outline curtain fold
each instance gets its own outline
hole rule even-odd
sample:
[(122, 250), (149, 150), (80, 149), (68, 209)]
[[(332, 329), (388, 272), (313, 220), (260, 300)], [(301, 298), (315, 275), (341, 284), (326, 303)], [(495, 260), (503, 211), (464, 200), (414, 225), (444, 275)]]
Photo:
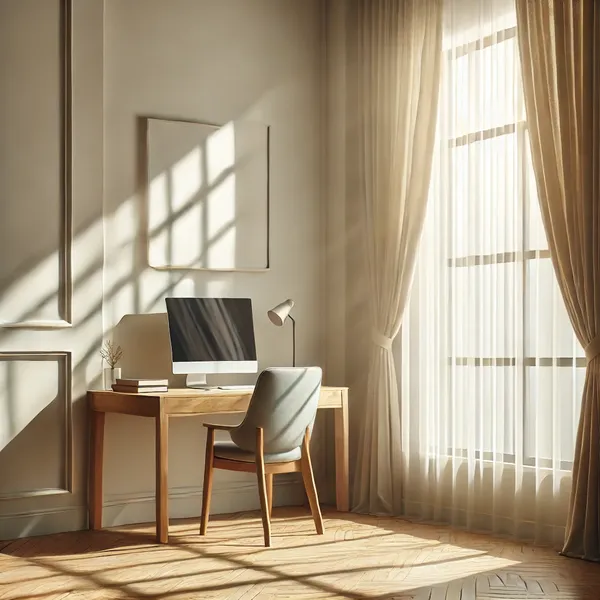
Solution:
[(600, 220), (600, 3), (593, 0), (531, 2), (527, 0), (517, 0), (518, 34), (523, 76), (525, 103), (531, 138), (532, 155), (543, 221), (559, 286), (577, 338), (586, 351), (587, 367), (575, 453), (570, 507), (563, 554), (600, 561)]
[(375, 514), (399, 514), (401, 510), (402, 459), (400, 409), (392, 343), (399, 331), (413, 273), (416, 253), (425, 214), (435, 132), (441, 56), (442, 22), (442, 0), (357, 0), (358, 30), (358, 104), (360, 126), (359, 153), (364, 232), (368, 251), (367, 264), (370, 286), (369, 300), (372, 326), (371, 355), (368, 370), (367, 396), (362, 406), (361, 427), (354, 478), (353, 510)]

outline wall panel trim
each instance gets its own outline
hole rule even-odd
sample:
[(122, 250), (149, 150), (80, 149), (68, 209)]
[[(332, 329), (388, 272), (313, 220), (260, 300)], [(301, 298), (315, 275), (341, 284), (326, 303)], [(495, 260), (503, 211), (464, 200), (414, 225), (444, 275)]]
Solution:
[(0, 500), (15, 500), (34, 497), (68, 494), (73, 494), (73, 430), (72, 407), (72, 352), (60, 351), (26, 351), (22, 352), (0, 352), (0, 361), (32, 361), (57, 360), (60, 366), (59, 391), (63, 390), (64, 414), (63, 429), (64, 441), (63, 474), (64, 487), (54, 488), (45, 488), (0, 494)]
[(62, 329), (72, 327), (72, 300), (73, 296), (72, 259), (73, 234), (72, 205), (72, 100), (73, 96), (72, 75), (73, 66), (72, 43), (73, 38), (72, 23), (73, 0), (60, 0), (61, 71), (61, 145), (62, 149), (61, 162), (61, 186), (62, 209), (60, 217), (60, 260), (59, 264), (60, 282), (58, 291), (59, 299), (59, 319), (30, 319), (12, 322), (0, 323), (0, 328), (17, 329)]

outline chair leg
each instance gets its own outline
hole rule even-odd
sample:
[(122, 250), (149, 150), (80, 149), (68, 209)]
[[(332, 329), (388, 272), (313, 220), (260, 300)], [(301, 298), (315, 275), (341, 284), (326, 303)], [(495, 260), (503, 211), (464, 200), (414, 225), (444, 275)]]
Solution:
[(256, 435), (256, 469), (258, 482), (264, 537), (265, 547), (271, 547), (271, 534), (269, 510), (268, 505), (269, 503), (268, 498), (264, 459), (264, 433), (262, 428), (257, 428)]
[(207, 431), (207, 437), (205, 459), (205, 467), (203, 489), (203, 499), (200, 530), (200, 535), (205, 535), (207, 528), (209, 516), (213, 477), (214, 446), (215, 430), (210, 427)]
[(323, 522), (316, 489), (312, 467), (309, 448), (309, 430), (307, 429), (303, 440), (302, 449), (301, 465), (303, 481), (308, 498), (311, 511), (316, 528), (317, 534), (322, 535), (324, 532)]
[(269, 517), (272, 517), (273, 495), (273, 474), (266, 474), (266, 488)]

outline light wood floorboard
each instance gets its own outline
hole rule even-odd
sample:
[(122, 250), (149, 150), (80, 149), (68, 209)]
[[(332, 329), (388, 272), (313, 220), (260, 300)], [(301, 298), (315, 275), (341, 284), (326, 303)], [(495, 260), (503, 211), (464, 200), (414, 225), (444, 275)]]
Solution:
[(324, 511), (325, 536), (316, 536), (310, 514), (303, 508), (277, 508), (273, 509), (272, 548), (265, 548), (259, 511), (211, 518), (206, 537), (198, 536), (198, 519), (172, 521), (168, 546), (154, 543), (154, 525), (132, 526), (100, 531), (87, 531), (0, 542), (0, 600), (222, 599), (241, 600), (343, 598), (361, 599), (384, 598), (391, 600), (518, 600), (523, 599), (600, 600), (600, 565), (562, 557), (552, 550), (528, 546), (496, 538), (393, 519)]

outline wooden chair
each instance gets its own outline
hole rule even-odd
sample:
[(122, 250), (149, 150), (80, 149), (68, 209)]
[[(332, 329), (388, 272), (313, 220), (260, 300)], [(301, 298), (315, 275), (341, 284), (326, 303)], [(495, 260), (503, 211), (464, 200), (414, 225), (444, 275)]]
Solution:
[[(236, 471), (252, 472), (257, 474), (265, 546), (271, 547), (271, 531), (270, 520), (273, 498), (273, 476), (280, 473), (301, 472), (317, 534), (323, 534), (323, 525), (313, 473), (309, 449), (310, 435), (316, 414), (321, 384), (322, 372), (319, 367), (269, 368), (260, 373), (244, 419), (239, 425), (231, 426), (206, 423), (207, 433), (202, 513), (201, 517), (200, 534), (205, 536), (208, 522), (214, 468)], [(231, 437), (231, 442), (215, 442), (215, 430), (228, 431)]]

